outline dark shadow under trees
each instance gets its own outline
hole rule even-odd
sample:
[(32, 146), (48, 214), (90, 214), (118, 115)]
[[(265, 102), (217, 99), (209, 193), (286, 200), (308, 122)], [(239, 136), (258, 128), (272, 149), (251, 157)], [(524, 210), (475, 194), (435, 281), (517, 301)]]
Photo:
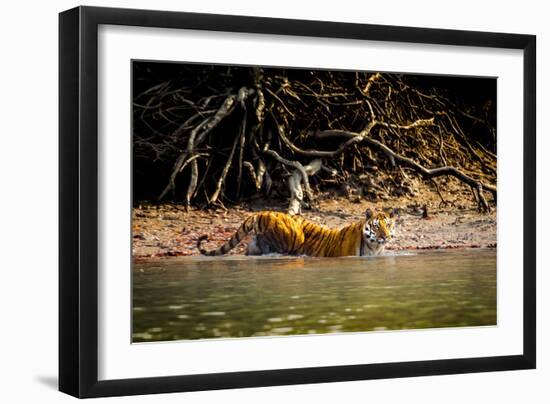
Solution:
[(298, 214), (304, 203), (315, 204), (315, 189), (360, 186), (362, 195), (372, 198), (416, 193), (411, 177), (416, 176), (435, 183), (439, 193), (437, 177), (452, 176), (471, 189), (480, 211), (490, 211), (487, 194), (496, 202), (496, 79), (486, 79), (404, 75), (381, 73), (134, 62), (133, 113), (134, 183), (135, 199), (173, 200), (188, 205), (208, 206), (236, 202), (260, 195), (289, 199), (289, 213)]

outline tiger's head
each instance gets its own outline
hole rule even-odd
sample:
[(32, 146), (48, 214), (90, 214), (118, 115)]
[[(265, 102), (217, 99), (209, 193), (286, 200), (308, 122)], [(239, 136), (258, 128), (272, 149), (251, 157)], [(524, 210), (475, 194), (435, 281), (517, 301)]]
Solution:
[(384, 248), (385, 244), (392, 240), (394, 236), (396, 221), (396, 212), (393, 208), (389, 213), (383, 211), (374, 213), (371, 209), (367, 209), (366, 214), (366, 218), (363, 229), (363, 238), (369, 249), (378, 252)]

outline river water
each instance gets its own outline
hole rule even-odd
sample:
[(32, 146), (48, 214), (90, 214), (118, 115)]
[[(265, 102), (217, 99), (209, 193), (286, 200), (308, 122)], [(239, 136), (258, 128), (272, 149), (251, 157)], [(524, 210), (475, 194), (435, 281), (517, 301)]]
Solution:
[(471, 249), (467, 250), (445, 250), (414, 253), (400, 253), (375, 257), (318, 258), (298, 257), (227, 257), (221, 258), (189, 257), (169, 259), (135, 264), (133, 270), (133, 342), (140, 342), (191, 339), (310, 334), (449, 327), (496, 325), (496, 250)]

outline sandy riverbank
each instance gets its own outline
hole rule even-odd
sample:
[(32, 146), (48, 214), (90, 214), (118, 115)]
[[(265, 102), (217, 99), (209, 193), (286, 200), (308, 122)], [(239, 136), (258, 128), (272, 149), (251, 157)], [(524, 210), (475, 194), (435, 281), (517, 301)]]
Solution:
[[(399, 210), (398, 225), (395, 238), (386, 249), (391, 250), (430, 249), (447, 248), (496, 248), (496, 210), (485, 214), (479, 212), (467, 193), (462, 193), (454, 199), (454, 206), (440, 206), (440, 200), (436, 195), (426, 194), (424, 198), (412, 201), (407, 198), (396, 199), (379, 202), (359, 201), (352, 202), (346, 198), (327, 195), (319, 197), (316, 210), (305, 210), (302, 215), (310, 220), (332, 228), (339, 228), (360, 219), (367, 208), (378, 209), (393, 207)], [(269, 205), (263, 201), (224, 209), (200, 210), (192, 207), (187, 213), (181, 206), (167, 204), (161, 205), (143, 204), (133, 208), (133, 254), (136, 259), (143, 260), (160, 257), (197, 255), (196, 239), (203, 234), (209, 235), (209, 242), (204, 245), (209, 249), (218, 246), (230, 238), (246, 217), (253, 211), (266, 210), (285, 211), (284, 204)], [(429, 218), (422, 218), (422, 206), (428, 205)], [(243, 254), (244, 244), (232, 250), (231, 254)]]

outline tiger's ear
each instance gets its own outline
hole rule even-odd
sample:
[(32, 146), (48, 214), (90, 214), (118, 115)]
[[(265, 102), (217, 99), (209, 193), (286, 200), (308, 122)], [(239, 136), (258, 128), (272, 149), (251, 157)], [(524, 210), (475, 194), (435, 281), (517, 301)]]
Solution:
[(366, 219), (371, 219), (373, 216), (373, 212), (369, 207), (366, 211)]

